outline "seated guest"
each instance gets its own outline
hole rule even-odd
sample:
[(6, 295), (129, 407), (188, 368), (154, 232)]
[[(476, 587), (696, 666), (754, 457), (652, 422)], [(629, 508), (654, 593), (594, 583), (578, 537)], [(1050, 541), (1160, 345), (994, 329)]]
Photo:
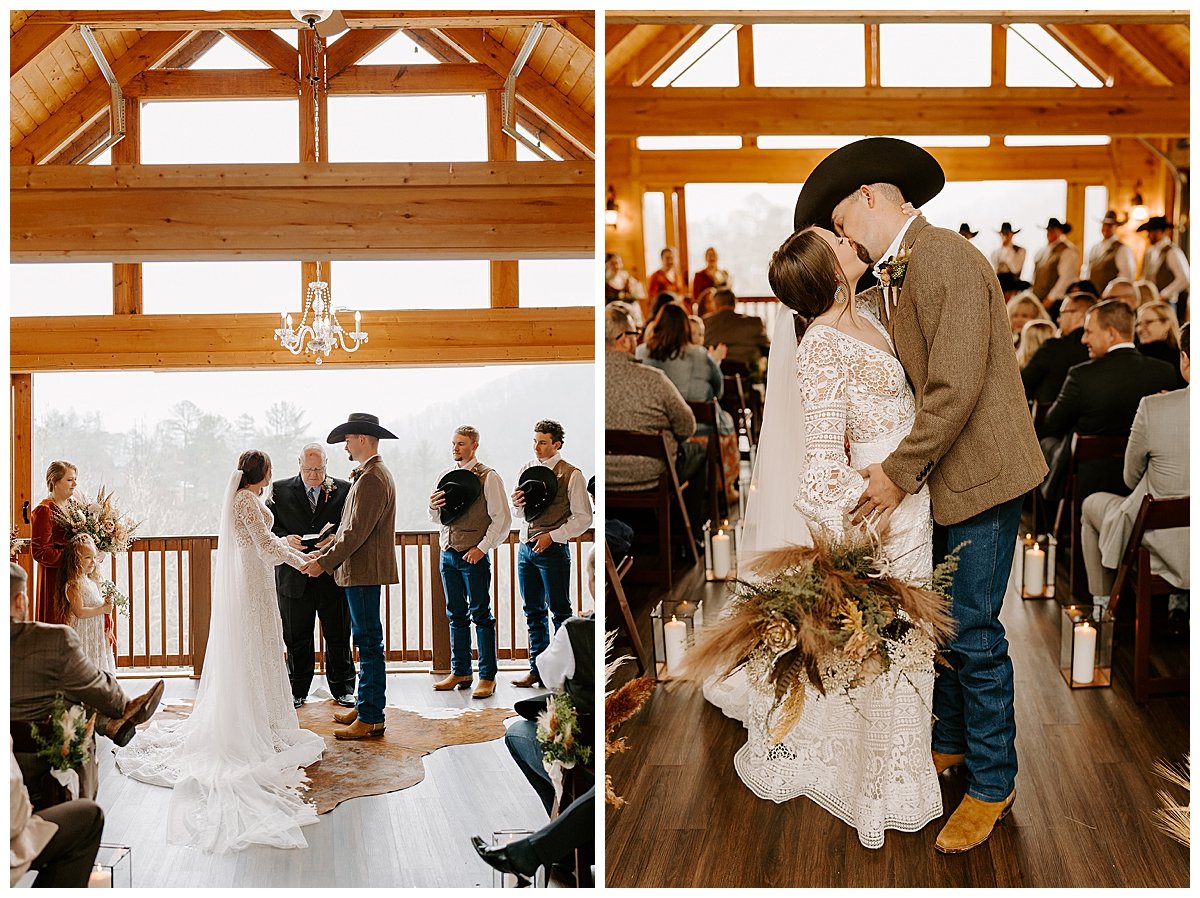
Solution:
[[(667, 450), (676, 454), (675, 465), (679, 481), (690, 484), (683, 494), (694, 532), (699, 532), (701, 511), (706, 495), (706, 478), (698, 475), (705, 461), (705, 448), (688, 440), (696, 431), (695, 417), (680, 393), (663, 372), (642, 364), (634, 357), (637, 335), (623, 304), (609, 304), (605, 310), (606, 351), (605, 356), (605, 404), (606, 428), (653, 434), (668, 431)], [(663, 464), (656, 459), (615, 455), (606, 457), (606, 489), (631, 491), (653, 489), (664, 472)]]
[(1088, 360), (1088, 351), (1082, 342), (1084, 318), (1087, 312), (1098, 300), (1086, 293), (1075, 293), (1069, 295), (1062, 305), (1059, 314), (1059, 336), (1046, 340), (1021, 368), (1021, 375), (1027, 400), (1037, 400), (1040, 406), (1048, 408), (1058, 395), (1071, 367)]
[(763, 320), (757, 316), (743, 315), (735, 312), (736, 298), (732, 291), (727, 289), (719, 289), (714, 292), (713, 301), (716, 310), (704, 317), (706, 346), (714, 347), (724, 344), (727, 348), (726, 359), (744, 364), (751, 370), (755, 370), (764, 354), (769, 351), (770, 344)]
[(1086, 293), (1094, 297), (1099, 298), (1100, 292), (1092, 281), (1088, 279), (1082, 279), (1071, 284), (1068, 289), (1068, 294), (1076, 292), (1081, 292)]
[(687, 288), (682, 273), (676, 264), (674, 249), (666, 246), (660, 253), (661, 266), (650, 277), (647, 287), (647, 293), (651, 296), (657, 296), (663, 293), (669, 293), (680, 299), (691, 299), (687, 295)]
[(1123, 278), (1116, 278), (1110, 282), (1101, 295), (1101, 300), (1116, 300), (1124, 303), (1135, 310), (1139, 304), (1139, 296), (1133, 281)]
[(553, 864), (577, 848), (594, 843), (595, 787), (592, 786), (545, 826), (534, 834), (499, 847), (490, 847), (478, 836), (472, 836), (472, 843), (481, 859), (497, 870), (517, 876), (521, 885), (526, 885), (540, 867)]
[(666, 306), (674, 304), (678, 305), (682, 308), (680, 301), (672, 294), (663, 292), (655, 295), (651, 304), (646, 326), (643, 335), (644, 341), (649, 339), (659, 315), (662, 309)]
[[(1136, 342), (1142, 354), (1164, 361), (1179, 372), (1180, 358), (1179, 340), (1180, 328), (1174, 309), (1167, 302), (1157, 301), (1142, 305), (1138, 308), (1136, 316)], [(1181, 374), (1176, 383), (1176, 389), (1183, 389), (1186, 385)]]
[(1013, 336), (1014, 347), (1018, 346), (1025, 323), (1037, 319), (1051, 321), (1050, 316), (1043, 305), (1032, 292), (1025, 292), (1015, 297), (1006, 304), (1007, 311)]
[(729, 289), (731, 285), (731, 280), (728, 272), (718, 266), (718, 257), (715, 248), (709, 246), (705, 251), (705, 258), (706, 266), (694, 275), (691, 293), (692, 297), (693, 309), (703, 317), (713, 310), (708, 306), (711, 294), (707, 291), (714, 290)]
[(1134, 282), (1133, 287), (1136, 295), (1137, 305), (1135, 308), (1139, 308), (1144, 305), (1154, 302), (1162, 301), (1159, 289), (1153, 282), (1145, 280), (1139, 280)]
[[(1090, 591), (1098, 604), (1107, 604), (1115, 572), (1123, 557), (1144, 496), (1148, 494), (1156, 498), (1189, 496), (1189, 409), (1190, 391), (1187, 387), (1163, 394), (1147, 395), (1139, 404), (1131, 431), (1124, 464), (1124, 483), (1132, 491), (1126, 498), (1106, 491), (1087, 496), (1082, 505), (1082, 546)], [(1147, 533), (1143, 544), (1150, 550), (1152, 573), (1165, 579), (1180, 590), (1190, 590), (1188, 532), (1185, 528)], [(1189, 327), (1185, 324), (1181, 337), (1180, 368), (1182, 380), (1190, 383)]]
[[(1055, 452), (1048, 482), (1061, 472), (1047, 497), (1056, 501), (1069, 459), (1070, 434), (1128, 436), (1140, 401), (1145, 396), (1174, 388), (1175, 373), (1166, 363), (1140, 355), (1133, 344), (1133, 312), (1123, 302), (1105, 301), (1094, 306), (1085, 317), (1083, 343), (1088, 348), (1090, 360), (1071, 368), (1060, 392), (1038, 429), (1038, 438), (1053, 437), (1063, 439)], [(1126, 495), (1119, 460), (1101, 459), (1082, 463), (1078, 469), (1078, 494), (1080, 498), (1100, 490)]]
[(998, 274), (998, 280), (1001, 286), (1005, 303), (1017, 295), (1029, 289), (1031, 283), (1023, 280), (1017, 275), (1007, 271), (1003, 271)]
[[(27, 621), (26, 573), (20, 566), (10, 563), (10, 729), (15, 754), (35, 809), (53, 803), (51, 795), (42, 795), (42, 781), (49, 771), (49, 764), (37, 755), (38, 748), (32, 737), (31, 725), (38, 724), (44, 731), (58, 694), (69, 704), (79, 704), (96, 713), (95, 729), (123, 747), (133, 738), (136, 726), (149, 719), (157, 707), (165, 685), (160, 678), (145, 695), (128, 700), (113, 674), (99, 669), (86, 656), (74, 631), (66, 626)], [(98, 786), (94, 740), (81, 774), (80, 796), (94, 800)]]
[(31, 869), (38, 871), (33, 887), (86, 888), (100, 844), (103, 827), (103, 812), (95, 802), (87, 799), (76, 799), (34, 812), (19, 764), (13, 750), (10, 736), (10, 886), (14, 885)]
[(606, 303), (617, 301), (628, 303), (632, 306), (634, 320), (639, 328), (647, 321), (648, 303), (643, 285), (624, 267), (622, 258), (617, 253), (607, 253), (605, 260), (605, 293)]
[(1024, 368), (1033, 356), (1047, 341), (1055, 336), (1057, 331), (1052, 321), (1036, 318), (1026, 322), (1022, 330), (1017, 350), (1017, 359), (1019, 367)]

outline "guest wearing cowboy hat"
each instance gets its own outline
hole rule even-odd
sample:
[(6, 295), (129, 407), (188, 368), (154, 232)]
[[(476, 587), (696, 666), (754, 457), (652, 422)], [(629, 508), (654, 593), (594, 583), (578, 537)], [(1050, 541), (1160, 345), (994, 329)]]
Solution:
[(1102, 294), (1110, 282), (1119, 277), (1132, 281), (1135, 277), (1135, 260), (1131, 248), (1117, 237), (1117, 229), (1123, 226), (1128, 221), (1119, 219), (1115, 211), (1109, 210), (1100, 222), (1102, 240), (1089, 251), (1086, 279), (1094, 285), (1098, 295)]
[(998, 275), (1008, 273), (1019, 279), (1025, 264), (1026, 256), (1026, 249), (1013, 243), (1014, 234), (1020, 233), (1020, 229), (1014, 230), (1009, 222), (1003, 222), (999, 232), (1001, 239), (1001, 246), (992, 253), (990, 260), (994, 269)]
[(333, 542), (319, 556), (300, 569), (313, 578), (332, 572), (337, 585), (344, 587), (350, 612), (352, 637), (359, 654), (359, 682), (355, 708), (332, 715), (344, 727), (334, 730), (335, 738), (350, 740), (382, 736), (385, 728), (384, 717), (386, 683), (383, 631), (380, 615), (381, 585), (399, 583), (395, 552), (396, 493), (394, 480), (378, 452), (379, 439), (397, 439), (394, 434), (380, 425), (377, 415), (352, 412), (346, 422), (334, 428), (326, 439), (329, 444), (344, 442), (349, 458), (359, 464), (351, 473), (351, 484)]
[(1035, 257), (1032, 291), (1048, 309), (1054, 307), (1050, 314), (1055, 315), (1057, 305), (1065, 295), (1071, 284), (1078, 279), (1080, 270), (1080, 251), (1067, 237), (1073, 226), (1051, 217), (1046, 227), (1046, 245), (1041, 248)]
[(561, 424), (552, 420), (541, 420), (534, 425), (534, 460), (523, 466), (518, 476), (518, 486), (511, 496), (515, 516), (523, 520), (517, 572), (523, 599), (529, 637), (530, 674), (513, 682), (514, 686), (529, 687), (541, 682), (536, 659), (549, 646), (550, 634), (546, 616), (549, 610), (555, 633), (572, 614), (570, 599), (570, 541), (584, 533), (592, 523), (592, 510), (582, 472), (560, 456), (565, 434)]
[(969, 240), (972, 240), (978, 233), (978, 231), (971, 231), (969, 224), (964, 222), (960, 224), (958, 231), (960, 235)]
[(1144, 257), (1142, 279), (1152, 282), (1158, 288), (1160, 300), (1176, 304), (1177, 319), (1185, 320), (1186, 298), (1189, 285), (1190, 269), (1183, 251), (1166, 235), (1173, 227), (1164, 216), (1154, 216), (1138, 228), (1138, 232), (1147, 234), (1149, 245)]
[(473, 681), (471, 662), (471, 626), (474, 622), (479, 657), (479, 681), (472, 693), (472, 698), (483, 699), (494, 694), (497, 669), (495, 625), (490, 596), (491, 571), (489, 553), (505, 541), (511, 530), (511, 516), (505, 496), (504, 485), (498, 473), (477, 460), (480, 433), (473, 427), (464, 425), (457, 428), (452, 438), (451, 450), (455, 464), (444, 472), (430, 497), (429, 510), (431, 520), (440, 525), (440, 573), (444, 588), (451, 641), (451, 674), (432, 685), (438, 691), (470, 687)]

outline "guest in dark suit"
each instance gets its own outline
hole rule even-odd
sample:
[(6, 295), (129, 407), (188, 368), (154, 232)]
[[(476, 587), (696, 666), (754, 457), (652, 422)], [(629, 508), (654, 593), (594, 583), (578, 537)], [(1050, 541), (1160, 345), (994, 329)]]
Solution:
[(1085, 292), (1077, 292), (1069, 295), (1060, 308), (1059, 319), (1059, 336), (1048, 340), (1040, 347), (1021, 371), (1021, 375), (1027, 400), (1037, 400), (1040, 406), (1047, 407), (1057, 398), (1070, 368), (1088, 360), (1088, 350), (1082, 343), (1085, 314), (1097, 301), (1095, 297)]
[[(287, 565), (278, 565), (274, 571), (287, 654), (287, 662), (294, 704), (298, 708), (308, 696), (314, 674), (314, 623), (319, 615), (325, 643), (326, 675), (330, 691), (341, 706), (353, 708), (356, 676), (350, 648), (350, 617), (345, 591), (328, 572), (312, 578)], [(330, 478), (326, 475), (327, 456), (321, 444), (313, 442), (303, 447), (299, 457), (300, 470), (297, 476), (273, 482), (271, 504), (275, 516), (273, 532), (299, 551), (323, 550), (333, 542), (350, 488), (349, 481)], [(328, 524), (328, 528), (321, 540), (304, 544), (299, 537), (319, 533)]]
[(704, 317), (706, 346), (715, 347), (724, 344), (727, 348), (726, 359), (742, 363), (753, 370), (758, 364), (760, 359), (769, 349), (770, 342), (762, 319), (756, 316), (744, 315), (735, 312), (736, 298), (731, 290), (719, 289), (712, 294), (716, 311)]
[[(1093, 307), (1086, 316), (1083, 340), (1091, 360), (1071, 368), (1061, 391), (1038, 429), (1038, 436), (1063, 438), (1052, 466), (1051, 480), (1068, 465), (1070, 434), (1128, 436), (1141, 399), (1147, 395), (1175, 389), (1176, 372), (1167, 364), (1140, 354), (1133, 344), (1134, 314), (1125, 304), (1117, 301), (1104, 301)], [(1120, 460), (1103, 459), (1087, 462), (1078, 471), (1079, 498), (1101, 491), (1127, 495)]]

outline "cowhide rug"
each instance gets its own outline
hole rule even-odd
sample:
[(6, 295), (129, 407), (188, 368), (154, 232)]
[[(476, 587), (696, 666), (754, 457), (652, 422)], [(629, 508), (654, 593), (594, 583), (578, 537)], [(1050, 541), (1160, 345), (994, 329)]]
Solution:
[[(386, 731), (382, 737), (351, 741), (336, 740), (332, 732), (340, 726), (333, 721), (332, 713), (345, 710), (332, 701), (316, 702), (310, 701), (296, 710), (300, 726), (322, 736), (326, 747), (321, 760), (305, 769), (311, 781), (307, 797), (316, 804), (318, 814), (325, 814), (342, 802), (353, 798), (387, 793), (411, 787), (423, 781), (425, 774), (422, 758), (438, 749), (452, 745), (481, 743), (500, 738), (505, 734), (504, 720), (516, 714), (511, 708), (451, 709), (426, 709), (420, 712), (389, 706), (385, 708)], [(154, 719), (183, 719), (191, 713), (190, 700), (165, 704)]]

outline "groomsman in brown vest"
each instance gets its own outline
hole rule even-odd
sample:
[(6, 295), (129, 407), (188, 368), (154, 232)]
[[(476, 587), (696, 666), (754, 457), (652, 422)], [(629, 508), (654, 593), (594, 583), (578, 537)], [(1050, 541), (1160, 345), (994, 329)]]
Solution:
[(518, 487), (511, 496), (516, 516), (523, 519), (517, 571), (523, 598), (529, 638), (530, 674), (513, 682), (515, 686), (528, 687), (541, 684), (535, 659), (548, 647), (550, 640), (547, 612), (552, 617), (554, 630), (558, 630), (573, 613), (570, 602), (570, 541), (586, 532), (592, 522), (592, 511), (583, 473), (560, 456), (565, 433), (560, 423), (543, 419), (535, 424), (533, 444), (535, 459), (524, 466), (518, 476)]
[(1149, 244), (1143, 259), (1143, 279), (1153, 282), (1158, 289), (1161, 300), (1176, 305), (1177, 318), (1182, 322), (1186, 317), (1186, 301), (1190, 275), (1189, 265), (1183, 251), (1166, 235), (1173, 227), (1164, 216), (1154, 216), (1136, 230), (1140, 233), (1146, 233)]
[(441, 551), (440, 566), (450, 627), (452, 673), (433, 686), (438, 691), (469, 687), (473, 680), (471, 662), (471, 624), (475, 625), (479, 659), (479, 682), (472, 694), (472, 698), (488, 698), (494, 693), (497, 668), (495, 619), (491, 609), (490, 590), (491, 574), (489, 553), (507, 539), (511, 528), (511, 517), (500, 475), (476, 459), (480, 433), (473, 427), (461, 426), (455, 430), (451, 447), (455, 464), (444, 472), (430, 498), (429, 508), (431, 520), (441, 525), (440, 540)]
[(1135, 279), (1135, 261), (1132, 249), (1117, 236), (1117, 229), (1126, 223), (1118, 218), (1115, 211), (1109, 210), (1100, 222), (1102, 240), (1091, 249), (1088, 259), (1088, 268), (1086, 277), (1095, 287), (1101, 296), (1109, 284), (1117, 278), (1123, 278), (1131, 281)]
[(1048, 309), (1064, 298), (1070, 285), (1078, 279), (1080, 268), (1080, 256), (1078, 248), (1066, 236), (1072, 229), (1072, 225), (1051, 217), (1046, 227), (1046, 245), (1036, 254), (1032, 291)]

